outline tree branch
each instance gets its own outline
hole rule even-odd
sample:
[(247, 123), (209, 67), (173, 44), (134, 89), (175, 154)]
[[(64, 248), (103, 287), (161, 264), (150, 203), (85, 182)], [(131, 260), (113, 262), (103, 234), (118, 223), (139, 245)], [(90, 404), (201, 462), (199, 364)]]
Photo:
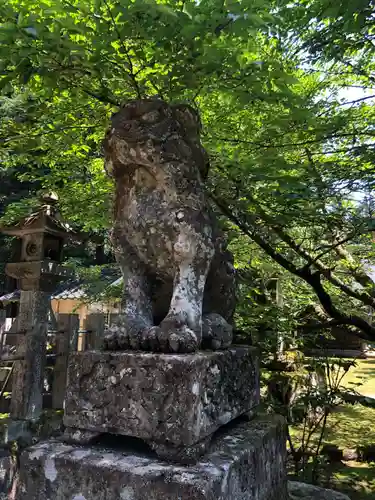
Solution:
[(345, 260), (349, 263), (349, 269), (348, 267), (350, 273), (353, 277), (362, 287), (368, 287), (372, 290), (371, 295), (375, 295), (375, 284), (372, 279), (368, 276), (364, 270), (354, 265), (354, 260), (352, 256), (342, 245), (342, 241), (336, 243), (333, 247), (337, 255), (340, 259)]
[(255, 141), (251, 141), (244, 139), (232, 138), (228, 138), (216, 136), (212, 138), (225, 142), (228, 142), (234, 144), (246, 144), (256, 146), (261, 149), (281, 148), (290, 147), (294, 147), (305, 146), (309, 144), (313, 144), (323, 142), (327, 140), (337, 139), (341, 138), (350, 137), (360, 136), (375, 137), (375, 131), (369, 131), (367, 132), (351, 132), (339, 134), (331, 134), (320, 138), (310, 139), (304, 141), (287, 143), (267, 144)]
[(371, 326), (366, 320), (357, 315), (350, 314), (346, 314), (338, 309), (334, 304), (329, 294), (324, 288), (321, 282), (321, 271), (314, 272), (307, 267), (299, 268), (279, 253), (255, 230), (239, 219), (222, 200), (211, 194), (211, 198), (222, 212), (230, 220), (245, 234), (261, 247), (271, 258), (285, 269), (303, 280), (311, 286), (318, 298), (322, 306), (329, 316), (344, 325), (350, 325), (354, 326), (359, 330), (356, 335), (366, 340), (375, 340), (375, 327)]
[[(334, 244), (326, 246), (325, 250), (316, 256), (315, 259), (320, 259), (325, 255), (333, 250), (336, 251), (338, 247), (340, 247), (344, 244), (348, 242), (357, 236), (361, 234), (364, 234), (368, 232), (372, 232), (372, 230), (368, 229), (364, 231), (354, 231), (340, 241), (336, 241)], [(317, 249), (321, 249), (325, 247), (324, 246), (321, 246)]]
[[(248, 192), (246, 196), (255, 206), (260, 217), (284, 243), (298, 255), (306, 261), (306, 265), (304, 269), (313, 266), (320, 271), (320, 274), (324, 276), (326, 280), (341, 290), (347, 295), (375, 309), (375, 298), (364, 291), (358, 291), (354, 290), (333, 274), (331, 269), (327, 266), (318, 258), (314, 257), (291, 237), (287, 232), (282, 229), (280, 225), (269, 216), (255, 198)], [(237, 185), (237, 181), (234, 179), (231, 180)], [(283, 257), (280, 253), (278, 258)], [(274, 257), (273, 257), (276, 261), (278, 260)]]
[(29, 138), (27, 139), (41, 137), (45, 135), (53, 134), (57, 134), (66, 131), (64, 130), (86, 129), (92, 129), (100, 126), (98, 125), (93, 125), (83, 126), (77, 125), (75, 126), (69, 126), (58, 128), (51, 130), (44, 131), (37, 134), (20, 134), (16, 136), (6, 137), (8, 138), (2, 139), (0, 137), (0, 143), (6, 144), (6, 143), (15, 141), (16, 140), (24, 138)]
[(134, 88), (137, 94), (138, 99), (142, 99), (142, 94), (135, 75), (132, 61), (130, 56), (129, 51), (124, 42), (121, 36), (121, 34), (118, 28), (110, 7), (108, 4), (107, 0), (104, 0), (106, 7), (108, 13), (110, 17), (114, 28), (128, 61), (129, 72), (128, 74), (132, 82), (133, 82)]
[(120, 106), (120, 103), (107, 96), (98, 94), (89, 90), (90, 89), (81, 88), (82, 91), (88, 95), (92, 97), (105, 104), (111, 104), (118, 107)]
[(292, 239), (287, 233), (278, 226), (273, 226), (272, 228), (275, 233), (279, 236), (281, 240), (288, 244), (295, 252), (307, 261), (307, 266), (315, 266), (320, 271), (320, 275), (322, 275), (332, 284), (337, 287), (347, 295), (355, 299), (360, 301), (364, 304), (369, 306), (375, 308), (375, 299), (365, 292), (358, 292), (354, 290), (333, 274), (331, 269), (327, 266), (319, 259), (312, 256)]

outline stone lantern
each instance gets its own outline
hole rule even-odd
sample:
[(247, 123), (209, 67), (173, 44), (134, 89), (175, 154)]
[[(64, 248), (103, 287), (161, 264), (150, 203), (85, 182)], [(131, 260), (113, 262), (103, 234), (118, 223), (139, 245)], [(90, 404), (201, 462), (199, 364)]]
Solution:
[(20, 262), (7, 263), (6, 273), (17, 280), (18, 286), (21, 291), (19, 309), (17, 320), (18, 337), (16, 359), (13, 374), (12, 395), (10, 413), (13, 421), (20, 421), (24, 423), (37, 420), (42, 412), (44, 368), (46, 355), (46, 347), (48, 320), (51, 309), (50, 302), (50, 297), (59, 281), (69, 276), (69, 271), (61, 265), (63, 247), (66, 240), (72, 233), (67, 225), (60, 220), (56, 211), (57, 196), (53, 194), (42, 197), (42, 205), (38, 211), (13, 226), (2, 228), (2, 233), (20, 238), (21, 252)]
[(6, 271), (7, 275), (17, 279), (21, 291), (34, 291), (53, 292), (57, 282), (69, 272), (59, 264), (62, 259), (62, 252), (65, 241), (71, 234), (69, 227), (58, 218), (55, 206), (57, 199), (56, 195), (43, 196), (43, 204), (39, 210), (22, 221), (10, 227), (4, 227), (1, 232), (21, 239), (21, 256), (19, 262), (7, 264)]

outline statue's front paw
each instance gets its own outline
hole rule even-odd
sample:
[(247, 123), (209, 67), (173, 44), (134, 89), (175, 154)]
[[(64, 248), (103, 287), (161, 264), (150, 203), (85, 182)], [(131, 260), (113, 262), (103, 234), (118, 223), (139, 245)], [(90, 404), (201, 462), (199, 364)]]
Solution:
[(159, 342), (161, 352), (186, 353), (194, 352), (200, 348), (200, 337), (184, 322), (183, 322), (179, 316), (167, 316), (160, 325)]
[(145, 324), (145, 322), (131, 319), (127, 319), (107, 329), (104, 338), (104, 350), (143, 350), (144, 336), (146, 332), (152, 328), (150, 325)]
[(103, 347), (104, 350), (125, 350), (130, 348), (129, 336), (125, 327), (119, 326), (112, 326), (107, 329), (104, 336)]
[(139, 350), (170, 353), (186, 353), (193, 352), (199, 349), (201, 341), (200, 335), (197, 335), (186, 323), (184, 317), (177, 316), (167, 316), (160, 326), (152, 326), (136, 320), (127, 319), (116, 325), (110, 327), (105, 334), (103, 346), (104, 350)]
[(211, 314), (204, 315), (202, 321), (202, 348), (207, 349), (218, 350), (227, 348), (231, 345), (233, 336), (233, 327), (220, 315), (216, 313), (209, 313)]

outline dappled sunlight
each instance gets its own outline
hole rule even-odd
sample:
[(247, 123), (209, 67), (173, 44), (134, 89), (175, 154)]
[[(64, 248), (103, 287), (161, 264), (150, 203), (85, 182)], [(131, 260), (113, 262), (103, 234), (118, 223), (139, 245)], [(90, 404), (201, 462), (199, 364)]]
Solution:
[[(366, 360), (360, 360), (356, 362), (356, 366), (350, 370), (343, 380), (343, 383), (345, 387), (354, 389), (364, 396), (371, 396), (375, 397), (375, 359), (368, 359)], [(360, 384), (359, 386), (355, 386), (352, 384)]]
[(362, 446), (375, 443), (375, 410), (370, 408), (366, 408), (359, 405), (346, 405), (337, 409), (328, 419), (327, 432), (324, 441), (338, 445), (341, 448), (354, 448), (358, 446)]
[[(354, 450), (365, 447), (373, 446), (375, 442), (375, 409), (357, 405), (344, 404), (335, 408), (332, 414), (328, 417), (325, 434), (322, 441), (322, 445), (335, 445), (341, 450), (349, 449)], [(353, 461), (328, 463), (323, 460), (319, 475), (319, 482), (321, 486), (338, 490), (348, 495), (351, 500), (375, 500), (375, 463), (365, 463)], [(351, 368), (343, 380), (343, 385), (349, 389), (353, 389), (366, 396), (375, 396), (375, 360), (361, 360), (356, 362), (356, 366)], [(303, 431), (303, 425), (296, 425), (291, 428), (292, 440), (295, 446), (301, 442)], [(317, 445), (319, 438), (318, 432), (309, 443), (312, 450)], [(312, 467), (309, 463), (307, 471)]]
[(349, 494), (352, 500), (373, 500), (375, 497), (375, 465), (361, 464), (354, 462), (348, 462), (345, 464), (340, 465), (332, 475), (331, 486), (345, 493)]

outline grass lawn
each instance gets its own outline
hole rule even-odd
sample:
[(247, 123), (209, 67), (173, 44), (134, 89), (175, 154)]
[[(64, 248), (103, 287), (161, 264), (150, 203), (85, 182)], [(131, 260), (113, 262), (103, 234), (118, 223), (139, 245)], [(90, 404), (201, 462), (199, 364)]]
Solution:
[(356, 361), (356, 366), (350, 369), (348, 373), (345, 377), (343, 381), (344, 385), (348, 387), (354, 387), (353, 384), (361, 383), (361, 386), (355, 389), (362, 394), (366, 396), (375, 397), (375, 359), (369, 359), (367, 360), (360, 360)]
[[(346, 405), (342, 407), (330, 417), (325, 442), (335, 444), (342, 448), (355, 448), (359, 445), (369, 445), (375, 443), (375, 409), (366, 408), (359, 405)], [(375, 463), (371, 464), (355, 462), (348, 462), (339, 466), (336, 464), (326, 470), (327, 476), (331, 478), (331, 483), (333, 487), (349, 495), (352, 500), (375, 500)]]
[[(375, 409), (363, 407), (359, 405), (346, 405), (331, 416), (326, 441), (336, 444), (341, 448), (354, 448), (359, 445), (366, 445), (375, 444)], [(366, 464), (355, 462), (348, 462), (344, 465), (339, 467), (332, 471), (333, 481), (341, 491), (348, 493), (352, 500), (375, 500), (375, 464)], [(363, 395), (375, 398), (375, 358), (366, 360), (358, 360), (355, 367), (351, 368), (343, 381), (344, 386), (352, 387)], [(352, 384), (362, 383), (357, 388)]]
[[(375, 409), (367, 408), (357, 405), (344, 405), (329, 417), (324, 443), (331, 443), (343, 448), (356, 448), (357, 446), (375, 444)], [(375, 463), (370, 464), (355, 462), (347, 462), (343, 464), (334, 464), (325, 466), (322, 479), (326, 487), (330, 487), (346, 493), (353, 500), (375, 500)], [(345, 386), (353, 388), (365, 396), (375, 397), (375, 359), (359, 360), (356, 367), (352, 367), (342, 382)], [(362, 383), (361, 387), (354, 387), (353, 384)], [(299, 430), (293, 429), (292, 434), (296, 435)]]

